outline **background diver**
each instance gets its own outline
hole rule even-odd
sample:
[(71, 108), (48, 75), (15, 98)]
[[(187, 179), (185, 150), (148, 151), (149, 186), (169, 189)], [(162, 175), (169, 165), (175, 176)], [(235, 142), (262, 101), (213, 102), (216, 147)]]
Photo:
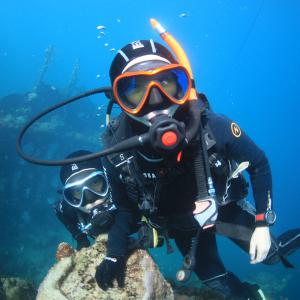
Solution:
[[(58, 218), (65, 226), (77, 243), (77, 250), (90, 245), (89, 237), (94, 238), (102, 233), (106, 233), (113, 222), (116, 208), (112, 202), (110, 189), (107, 180), (106, 174), (103, 168), (100, 157), (99, 159), (90, 160), (78, 163), (71, 164), (63, 166), (60, 171), (60, 177), (63, 187), (59, 192), (62, 194), (62, 199), (56, 203), (54, 207), (55, 213)], [(81, 150), (72, 153), (65, 158), (68, 158), (89, 154), (90, 151)]]
[[(110, 155), (104, 161), (112, 191), (112, 198), (118, 209), (115, 219), (108, 236), (107, 256), (98, 267), (95, 276), (100, 287), (105, 290), (113, 285), (113, 280), (117, 279), (119, 286), (124, 285), (124, 271), (128, 247), (128, 237), (143, 215), (147, 217), (147, 224), (154, 230), (168, 232), (169, 237), (173, 238), (183, 256), (189, 254), (195, 236), (197, 236), (194, 271), (206, 285), (231, 299), (264, 299), (262, 292), (257, 285), (242, 282), (232, 273), (227, 271), (219, 257), (215, 235), (215, 229), (227, 235), (245, 251), (249, 251), (251, 263), (263, 262), (269, 264), (275, 263), (281, 259), (287, 264), (283, 257), (295, 250), (300, 244), (300, 230), (296, 229), (286, 232), (277, 239), (271, 237), (268, 226), (275, 222), (276, 216), (273, 210), (271, 172), (266, 156), (236, 123), (207, 109), (205, 96), (198, 94), (193, 104), (187, 96), (194, 85), (191, 75), (187, 68), (163, 46), (150, 40), (140, 40), (127, 45), (119, 51), (110, 68), (110, 75), (115, 101), (119, 104), (123, 111), (117, 119), (111, 122), (104, 136), (105, 146), (110, 146), (138, 134), (142, 134), (152, 130), (152, 148), (147, 146), (131, 151)], [(203, 177), (204, 172), (211, 197), (216, 200), (207, 203), (195, 201), (199, 189), (204, 188), (197, 181), (198, 175)], [(195, 102), (201, 107), (201, 122), (197, 124), (196, 134), (186, 144), (186, 139), (180, 139), (180, 134), (193, 128), (195, 120), (193, 106)], [(245, 200), (248, 186), (240, 172), (246, 168), (250, 176), (256, 208), (251, 210)], [(196, 173), (194, 163), (200, 154), (205, 163), (201, 172)], [(236, 235), (237, 228), (246, 228), (243, 234)], [(173, 151), (165, 151), (164, 146), (169, 147)]]

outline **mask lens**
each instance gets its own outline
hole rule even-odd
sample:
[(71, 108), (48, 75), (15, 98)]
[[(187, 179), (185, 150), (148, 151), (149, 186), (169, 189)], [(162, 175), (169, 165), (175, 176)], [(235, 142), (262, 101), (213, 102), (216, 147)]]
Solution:
[(102, 172), (97, 171), (87, 176), (87, 177), (71, 183), (67, 183), (63, 191), (64, 198), (70, 205), (78, 207), (86, 205), (87, 203), (91, 203), (102, 198), (105, 202), (108, 192), (108, 184), (106, 178)]
[(187, 72), (183, 69), (179, 67), (175, 67), (164, 70), (153, 75), (145, 74), (136, 74), (131, 76), (129, 75), (120, 79), (117, 84), (117, 98), (129, 109), (135, 109), (139, 106), (146, 94), (148, 90), (150, 83), (154, 82), (160, 85), (164, 92), (171, 97), (173, 101), (181, 101), (187, 94), (189, 90), (189, 78)]
[(106, 197), (107, 186), (107, 182), (106, 179), (102, 174), (99, 174), (87, 180), (84, 185), (89, 190), (94, 192), (100, 195), (104, 195), (104, 193)]
[(119, 99), (121, 99), (123, 104), (130, 109), (136, 109), (141, 102), (143, 98), (146, 93), (148, 84), (149, 84), (149, 80), (150, 79), (145, 76), (137, 75), (138, 76), (126, 77), (125, 77), (119, 80), (117, 88), (117, 92), (119, 97)]
[(76, 206), (80, 205), (82, 194), (82, 189), (78, 187), (73, 187), (75, 188), (71, 188), (65, 189), (63, 193), (64, 197), (65, 200), (72, 205)]
[[(167, 72), (170, 73), (167, 78), (169, 78), (169, 84), (166, 85), (166, 89), (163, 84), (162, 82), (162, 86), (168, 95), (169, 95), (177, 100), (181, 100), (186, 96), (189, 91), (189, 78), (185, 71), (183, 69), (179, 68), (177, 69), (173, 69)], [(173, 87), (176, 86), (176, 88)]]

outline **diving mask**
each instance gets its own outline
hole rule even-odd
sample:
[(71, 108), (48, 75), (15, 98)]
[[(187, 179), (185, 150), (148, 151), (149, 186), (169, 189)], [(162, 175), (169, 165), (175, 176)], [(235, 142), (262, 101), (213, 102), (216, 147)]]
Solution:
[[(105, 176), (104, 172), (94, 169), (84, 169), (77, 173), (76, 172), (76, 177), (70, 176), (66, 181), (66, 183), (62, 191), (63, 193), (64, 200), (70, 205), (77, 208), (82, 207), (97, 200), (102, 200), (101, 204), (107, 200), (109, 193), (109, 188), (106, 176)], [(80, 173), (80, 179), (74, 180), (78, 177)]]
[(185, 103), (188, 99), (192, 85), (192, 83), (188, 72), (184, 66), (177, 64), (169, 64), (149, 69), (136, 71), (127, 71), (116, 78), (113, 85), (113, 90), (115, 98), (119, 105), (128, 113), (134, 115), (138, 114), (146, 104), (151, 90), (155, 87), (168, 99), (174, 104), (181, 105)]

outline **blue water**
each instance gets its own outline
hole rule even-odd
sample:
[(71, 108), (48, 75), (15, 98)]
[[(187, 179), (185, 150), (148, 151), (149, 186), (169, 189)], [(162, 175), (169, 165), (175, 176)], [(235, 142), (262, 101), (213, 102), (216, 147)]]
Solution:
[[(75, 61), (79, 61), (80, 67), (76, 89), (81, 91), (109, 84), (108, 69), (115, 53), (111, 48), (117, 49), (134, 40), (151, 38), (161, 41), (149, 24), (150, 16), (158, 19), (181, 43), (188, 55), (194, 71), (197, 89), (207, 94), (214, 111), (224, 113), (236, 121), (266, 153), (270, 161), (273, 174), (275, 208), (279, 218), (273, 230), (276, 234), (299, 225), (300, 196), (298, 192), (300, 161), (298, 157), (300, 150), (299, 136), (300, 90), (300, 3), (295, 0), (280, 1), (276, 0), (226, 0), (120, 1), (81, 1), (36, 0), (20, 1), (12, 0), (3, 2), (1, 6), (0, 31), (0, 97), (31, 92), (36, 83), (40, 68), (44, 61), (44, 51), (51, 44), (54, 48), (54, 56), (44, 79), (46, 83), (61, 91), (67, 87)], [(42, 279), (50, 265), (54, 262), (54, 253), (57, 243), (62, 240), (70, 241), (70, 237), (55, 218), (51, 206), (57, 198), (56, 190), (59, 185), (58, 170), (30, 165), (17, 158), (14, 149), (15, 129), (8, 129), (0, 122), (1, 145), (0, 226), (2, 240), (0, 244), (0, 276), (18, 276), (31, 277), (37, 284)], [(300, 295), (297, 284), (300, 280), (299, 269), (286, 271), (281, 265), (270, 267), (249, 265), (247, 256), (225, 239), (220, 239), (220, 251), (227, 267), (245, 279), (258, 274), (275, 284), (281, 277), (288, 278), (286, 286), (278, 296), (298, 299)], [(38, 153), (42, 158), (45, 153), (50, 157), (55, 154), (59, 159), (69, 152), (81, 148), (97, 149), (97, 144), (84, 141), (63, 145), (63, 138), (66, 133), (62, 126), (50, 131), (51, 139), (47, 139), (45, 149)], [(173, 257), (162, 264), (162, 269), (170, 276), (174, 273)], [(77, 128), (77, 115), (64, 112), (68, 116), (68, 126)], [(44, 143), (38, 135), (33, 135), (31, 148)], [(61, 99), (48, 97), (39, 110)], [(11, 106), (3, 106), (0, 99), (0, 121)], [(99, 34), (98, 25), (106, 25), (105, 34), (102, 38), (96, 38)], [(300, 267), (300, 255), (296, 254), (290, 258), (296, 266)], [(90, 100), (96, 107), (105, 104), (105, 99)], [(20, 110), (14, 109), (11, 115), (18, 117)], [(23, 108), (23, 101), (19, 99), (16, 108)], [(102, 125), (104, 116), (102, 112), (97, 119)], [(94, 131), (99, 130), (99, 124), (95, 123)], [(179, 17), (184, 12), (187, 17)], [(161, 251), (158, 256), (166, 255)], [(178, 253), (176, 258), (180, 264)]]

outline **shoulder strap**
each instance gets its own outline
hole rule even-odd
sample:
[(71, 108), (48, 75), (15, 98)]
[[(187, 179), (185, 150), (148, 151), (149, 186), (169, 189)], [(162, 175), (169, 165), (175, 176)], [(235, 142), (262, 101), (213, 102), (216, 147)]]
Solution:
[[(126, 116), (122, 112), (117, 118), (111, 119), (108, 125), (106, 130), (102, 136), (102, 140), (105, 146), (109, 147), (117, 143), (118, 143), (127, 138), (130, 133), (130, 129), (126, 122), (122, 122)], [(133, 157), (133, 153), (128, 151), (127, 152), (123, 152), (115, 153), (108, 155), (107, 158), (111, 164), (117, 167), (124, 165), (127, 161)]]
[[(210, 150), (216, 143), (216, 141), (213, 133), (209, 125), (208, 126), (208, 122), (203, 122), (203, 130), (205, 141), (207, 148), (207, 150)], [(204, 118), (206, 118), (206, 114), (205, 111), (202, 113)]]

